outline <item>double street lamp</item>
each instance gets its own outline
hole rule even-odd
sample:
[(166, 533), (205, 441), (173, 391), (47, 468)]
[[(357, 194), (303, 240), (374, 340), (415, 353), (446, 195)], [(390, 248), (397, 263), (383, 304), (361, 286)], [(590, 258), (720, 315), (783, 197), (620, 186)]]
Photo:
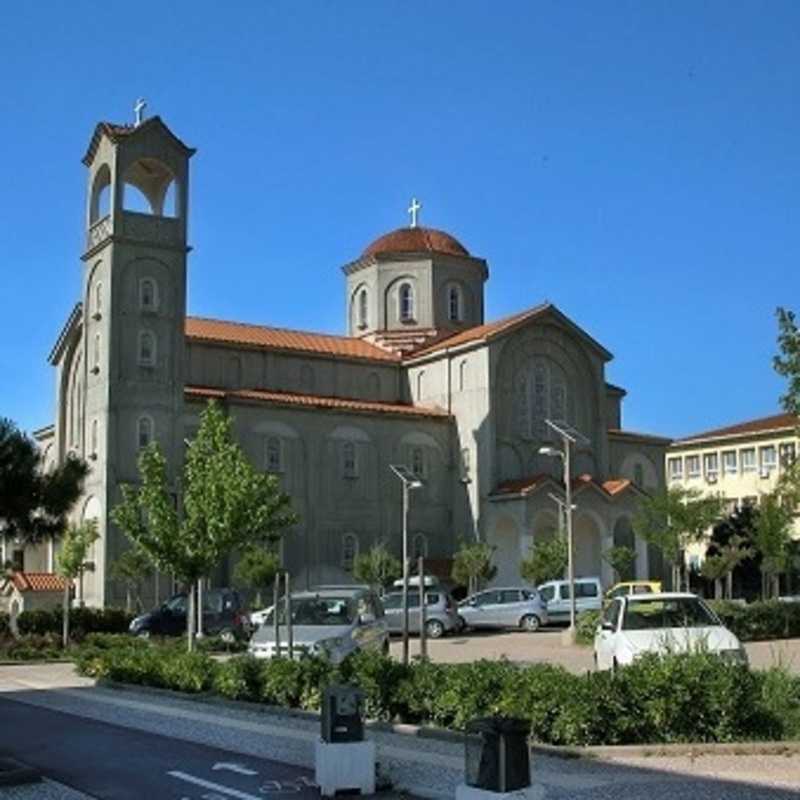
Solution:
[[(576, 629), (576, 608), (574, 562), (573, 531), (573, 512), (571, 478), (571, 447), (577, 443), (588, 444), (588, 439), (571, 426), (563, 422), (556, 422), (546, 419), (545, 423), (562, 441), (562, 448), (544, 446), (539, 449), (539, 454), (557, 457), (562, 460), (563, 468), (563, 478), (565, 490), (564, 515), (566, 522), (566, 527), (568, 554), (568, 576), (570, 596), (570, 624), (568, 629), (565, 633), (565, 640), (571, 643), (575, 641)], [(561, 509), (561, 502), (554, 497), (556, 501)]]
[[(403, 664), (407, 665), (409, 661), (409, 610), (408, 599), (409, 577), (408, 536), (409, 490), (421, 488), (423, 484), (409, 468), (403, 465), (389, 465), (392, 472), (401, 480), (403, 489), (402, 496), (402, 549), (403, 571), (402, 600), (402, 630), (403, 652)], [(422, 575), (419, 580), (423, 582)]]

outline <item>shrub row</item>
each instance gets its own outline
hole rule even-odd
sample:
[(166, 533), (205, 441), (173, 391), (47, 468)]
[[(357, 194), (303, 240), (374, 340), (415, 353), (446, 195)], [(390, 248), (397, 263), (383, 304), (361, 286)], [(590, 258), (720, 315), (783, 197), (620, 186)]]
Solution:
[(64, 652), (61, 646), (61, 638), (57, 634), (32, 634), (24, 637), (0, 636), (0, 660), (27, 661), (34, 661), (64, 658)]
[[(132, 617), (123, 610), (111, 608), (103, 609), (85, 607), (70, 609), (70, 631), (79, 639), (90, 633), (123, 633), (127, 631)], [(53, 609), (40, 609), (22, 612), (17, 619), (19, 634), (59, 634), (62, 629), (62, 608), (58, 607)]]
[(211, 692), (231, 699), (255, 701), (292, 708), (319, 709), (322, 690), (330, 682), (350, 682), (365, 691), (367, 716), (375, 719), (398, 720), (460, 729), (472, 718), (498, 713), (528, 719), (534, 740), (551, 744), (572, 745), (771, 740), (800, 737), (800, 679), (779, 668), (755, 673), (706, 653), (645, 658), (615, 675), (608, 673), (571, 674), (563, 668), (549, 665), (520, 666), (505, 661), (442, 665), (418, 660), (407, 667), (377, 653), (359, 653), (337, 667), (320, 658), (261, 661), (242, 655), (220, 663), (203, 653), (192, 654), (129, 641), (124, 646), (108, 648), (101, 643), (85, 647), (78, 659), (79, 670), (86, 675), (189, 692)]
[(7, 636), (10, 632), (10, 621), (9, 614), (5, 612), (0, 612), (0, 638)]

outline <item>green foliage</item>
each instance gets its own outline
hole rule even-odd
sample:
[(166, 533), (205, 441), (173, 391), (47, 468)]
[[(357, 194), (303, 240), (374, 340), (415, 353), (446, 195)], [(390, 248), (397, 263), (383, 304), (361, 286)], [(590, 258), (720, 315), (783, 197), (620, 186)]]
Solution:
[(587, 610), (579, 613), (576, 619), (576, 643), (583, 645), (592, 645), (594, 641), (594, 636), (602, 614), (601, 610)]
[(731, 630), (741, 641), (758, 641), (800, 637), (800, 603), (785, 603), (774, 600), (746, 604), (724, 601), (710, 601), (709, 605), (727, 628)]
[(568, 563), (568, 548), (566, 540), (560, 536), (554, 536), (548, 539), (534, 543), (531, 547), (528, 556), (520, 563), (520, 574), (523, 579), (532, 585), (537, 586), (547, 581), (562, 578)]
[(276, 575), (281, 567), (279, 554), (273, 549), (269, 549), (263, 546), (255, 546), (249, 548), (244, 552), (235, 569), (234, 579), (238, 585), (254, 589), (257, 593), (257, 605), (261, 607), (261, 592), (269, 587), (274, 581)]
[(773, 358), (773, 366), (777, 373), (789, 380), (786, 392), (781, 398), (781, 403), (786, 411), (800, 417), (800, 336), (793, 311), (778, 307), (776, 313), (778, 320), (778, 345), (780, 353)]
[[(123, 610), (111, 608), (101, 609), (84, 607), (82, 608), (70, 608), (69, 613), (70, 627), (75, 638), (79, 640), (92, 633), (119, 634), (127, 632), (132, 617)], [(35, 634), (39, 635), (60, 633), (62, 626), (62, 609), (59, 607), (54, 609), (39, 609), (21, 612), (17, 620), (19, 634)]]
[[(761, 555), (762, 573), (767, 577), (775, 578), (788, 570), (793, 519), (792, 509), (788, 505), (784, 505), (777, 493), (763, 495), (756, 518), (753, 538), (755, 546)], [(764, 597), (769, 594), (765, 586)]]
[(39, 661), (65, 658), (68, 654), (62, 649), (61, 639), (58, 635), (50, 633), (42, 635), (32, 635), (21, 637), (15, 637), (0, 638), (0, 660), (21, 661)]
[(91, 519), (78, 524), (69, 526), (63, 540), (61, 550), (57, 557), (57, 572), (66, 578), (73, 580), (79, 577), (84, 570), (91, 545), (100, 537), (97, 528), (97, 520)]
[(455, 554), (451, 574), (452, 579), (459, 584), (468, 586), (469, 593), (473, 593), (479, 589), (481, 582), (489, 581), (496, 575), (497, 569), (491, 564), (495, 549), (485, 542), (477, 542), (469, 543), (463, 540), (460, 548)]
[(25, 542), (36, 542), (60, 537), (65, 530), (67, 516), (81, 495), (84, 482), (89, 470), (85, 461), (70, 456), (58, 467), (45, 471), (44, 457), (34, 441), (22, 432), (8, 419), (0, 418), (0, 505), (3, 520), (2, 535)]
[(109, 571), (111, 577), (125, 584), (127, 598), (126, 603), (126, 611), (132, 612), (132, 595), (136, 594), (136, 606), (141, 609), (141, 600), (139, 596), (142, 581), (152, 574), (153, 567), (146, 553), (139, 548), (134, 546), (127, 550), (111, 563)]
[(622, 576), (630, 574), (636, 561), (636, 552), (634, 548), (623, 545), (612, 547), (603, 552), (602, 557), (611, 567), (617, 575), (617, 580), (623, 580)]
[(534, 740), (550, 744), (572, 745), (771, 740), (797, 736), (800, 731), (800, 679), (781, 667), (758, 673), (708, 653), (647, 656), (616, 673), (573, 675), (561, 667), (541, 664), (526, 666), (501, 661), (460, 664), (433, 664), (423, 659), (406, 667), (377, 653), (360, 653), (336, 668), (325, 658), (277, 659), (261, 662), (245, 655), (220, 664), (201, 653), (188, 655), (175, 648), (130, 640), (126, 645), (104, 650), (104, 640), (80, 654), (77, 665), (82, 674), (191, 692), (214, 691), (223, 696), (294, 708), (319, 709), (322, 689), (331, 682), (350, 681), (366, 691), (368, 715), (373, 718), (399, 719), (461, 729), (473, 718), (499, 713), (529, 719)]
[(353, 571), (354, 578), (359, 582), (367, 584), (376, 589), (382, 589), (389, 586), (402, 575), (402, 566), (400, 561), (389, 552), (383, 543), (379, 543), (366, 552), (358, 554), (354, 560)]

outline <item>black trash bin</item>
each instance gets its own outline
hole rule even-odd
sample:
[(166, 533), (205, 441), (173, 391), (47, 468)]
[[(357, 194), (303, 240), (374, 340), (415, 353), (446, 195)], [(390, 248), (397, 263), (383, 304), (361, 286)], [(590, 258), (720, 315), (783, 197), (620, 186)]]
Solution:
[(530, 763), (528, 743), (530, 724), (527, 720), (496, 716), (477, 719), (468, 723), (466, 728), (465, 763), (466, 784), (474, 788), (503, 793), (525, 788), (530, 785)]

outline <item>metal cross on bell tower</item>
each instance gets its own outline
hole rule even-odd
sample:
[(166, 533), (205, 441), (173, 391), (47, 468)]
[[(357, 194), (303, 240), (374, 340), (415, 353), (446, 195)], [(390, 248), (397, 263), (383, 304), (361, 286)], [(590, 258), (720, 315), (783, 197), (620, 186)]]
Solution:
[(142, 123), (143, 119), (143, 112), (147, 105), (146, 101), (142, 98), (138, 98), (134, 106), (135, 118), (135, 126), (138, 127)]
[(411, 217), (410, 226), (412, 228), (416, 228), (418, 225), (418, 212), (421, 210), (422, 206), (416, 198), (412, 198), (410, 206), (407, 210)]

